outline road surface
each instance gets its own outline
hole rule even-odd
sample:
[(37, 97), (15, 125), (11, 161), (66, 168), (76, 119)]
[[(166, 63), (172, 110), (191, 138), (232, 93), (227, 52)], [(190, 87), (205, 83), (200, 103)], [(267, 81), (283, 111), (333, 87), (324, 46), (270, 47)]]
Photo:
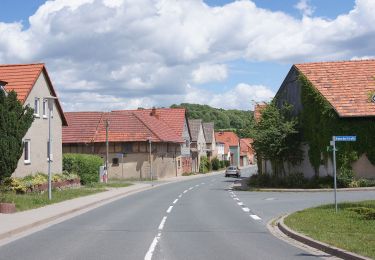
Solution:
[[(236, 178), (225, 178), (221, 175), (209, 176), (160, 186), (153, 189), (131, 195), (17, 240), (0, 247), (0, 259), (91, 259), (247, 259), (319, 259), (319, 258), (276, 238), (267, 230), (266, 223), (271, 219), (283, 213), (293, 211), (310, 206), (332, 202), (333, 194), (328, 192), (303, 193), (275, 192), (232, 192), (228, 189)], [(348, 192), (339, 194), (339, 200), (358, 200), (374, 198), (375, 192)], [(255, 168), (248, 168), (243, 175), (248, 175), (255, 171)]]

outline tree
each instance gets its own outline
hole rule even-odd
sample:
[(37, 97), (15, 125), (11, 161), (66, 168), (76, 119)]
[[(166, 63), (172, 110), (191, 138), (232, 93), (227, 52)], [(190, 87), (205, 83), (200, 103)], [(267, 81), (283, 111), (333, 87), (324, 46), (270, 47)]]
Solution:
[(253, 127), (252, 132), (254, 139), (253, 146), (259, 158), (272, 161), (271, 162), (273, 170), (273, 174), (277, 175), (281, 173), (285, 175), (284, 162), (295, 164), (302, 160), (303, 153), (300, 147), (300, 138), (298, 129), (297, 131), (298, 120), (290, 114), (292, 107), (293, 106), (285, 104), (280, 110), (272, 101), (262, 112), (261, 120)]
[(22, 139), (30, 127), (34, 119), (33, 113), (33, 109), (28, 106), (24, 107), (18, 99), (16, 92), (12, 91), (7, 94), (4, 91), (0, 90), (0, 182), (4, 180), (4, 178), (10, 177), (16, 168), (23, 151), (23, 144)]

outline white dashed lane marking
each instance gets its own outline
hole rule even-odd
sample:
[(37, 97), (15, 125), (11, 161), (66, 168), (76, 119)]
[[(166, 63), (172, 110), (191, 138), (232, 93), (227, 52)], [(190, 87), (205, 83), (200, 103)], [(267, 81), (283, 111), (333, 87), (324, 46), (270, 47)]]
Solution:
[(164, 216), (158, 228), (160, 230), (162, 230), (164, 226), (165, 222), (167, 218), (167, 216)]
[(249, 216), (255, 220), (261, 220), (261, 218), (256, 215), (251, 215)]
[(160, 239), (161, 235), (161, 233), (158, 233), (158, 234), (154, 239), (151, 244), (149, 249), (144, 258), (146, 260), (151, 260), (152, 258), (152, 256), (157, 245)]
[(239, 206), (243, 206), (244, 205), (243, 202), (239, 202), (237, 203)]
[(250, 212), (250, 209), (246, 207), (244, 207), (241, 209), (245, 212)]
[(178, 199), (175, 199), (173, 202), (173, 204), (176, 204), (178, 201)]
[(187, 193), (189, 191), (187, 190), (186, 190), (182, 193)]
[(170, 206), (167, 210), (166, 212), (169, 213), (172, 211), (173, 206)]

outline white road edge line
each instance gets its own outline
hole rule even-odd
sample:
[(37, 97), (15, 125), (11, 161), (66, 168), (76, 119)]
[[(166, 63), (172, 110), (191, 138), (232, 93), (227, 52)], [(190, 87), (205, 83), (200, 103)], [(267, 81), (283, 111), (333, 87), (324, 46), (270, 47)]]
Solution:
[(147, 252), (144, 258), (144, 260), (151, 260), (155, 249), (157, 245), (161, 235), (161, 233), (158, 233), (158, 234), (154, 239), (151, 244), (148, 251)]
[(195, 187), (199, 187), (199, 184), (198, 184), (196, 185), (195, 186)]
[(195, 187), (190, 187), (189, 190), (191, 190)]
[(160, 230), (162, 230), (166, 221), (167, 217), (168, 216), (164, 216), (158, 228)]
[(204, 185), (206, 183), (202, 182), (201, 184)]
[(166, 212), (169, 213), (172, 211), (173, 206), (170, 206), (167, 210)]
[(250, 212), (250, 209), (246, 207), (245, 207), (241, 209), (245, 212)]
[(255, 220), (261, 220), (261, 218), (256, 215), (251, 215), (249, 216)]
[(178, 200), (179, 199), (175, 199), (173, 202), (173, 204), (176, 204)]

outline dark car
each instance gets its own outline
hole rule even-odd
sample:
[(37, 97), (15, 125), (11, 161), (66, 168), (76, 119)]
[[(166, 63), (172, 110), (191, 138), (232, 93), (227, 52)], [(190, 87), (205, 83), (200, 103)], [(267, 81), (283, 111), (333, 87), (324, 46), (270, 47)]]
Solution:
[(230, 166), (226, 169), (225, 173), (225, 177), (234, 176), (236, 176), (238, 179), (241, 175), (240, 170), (238, 167), (234, 166)]

